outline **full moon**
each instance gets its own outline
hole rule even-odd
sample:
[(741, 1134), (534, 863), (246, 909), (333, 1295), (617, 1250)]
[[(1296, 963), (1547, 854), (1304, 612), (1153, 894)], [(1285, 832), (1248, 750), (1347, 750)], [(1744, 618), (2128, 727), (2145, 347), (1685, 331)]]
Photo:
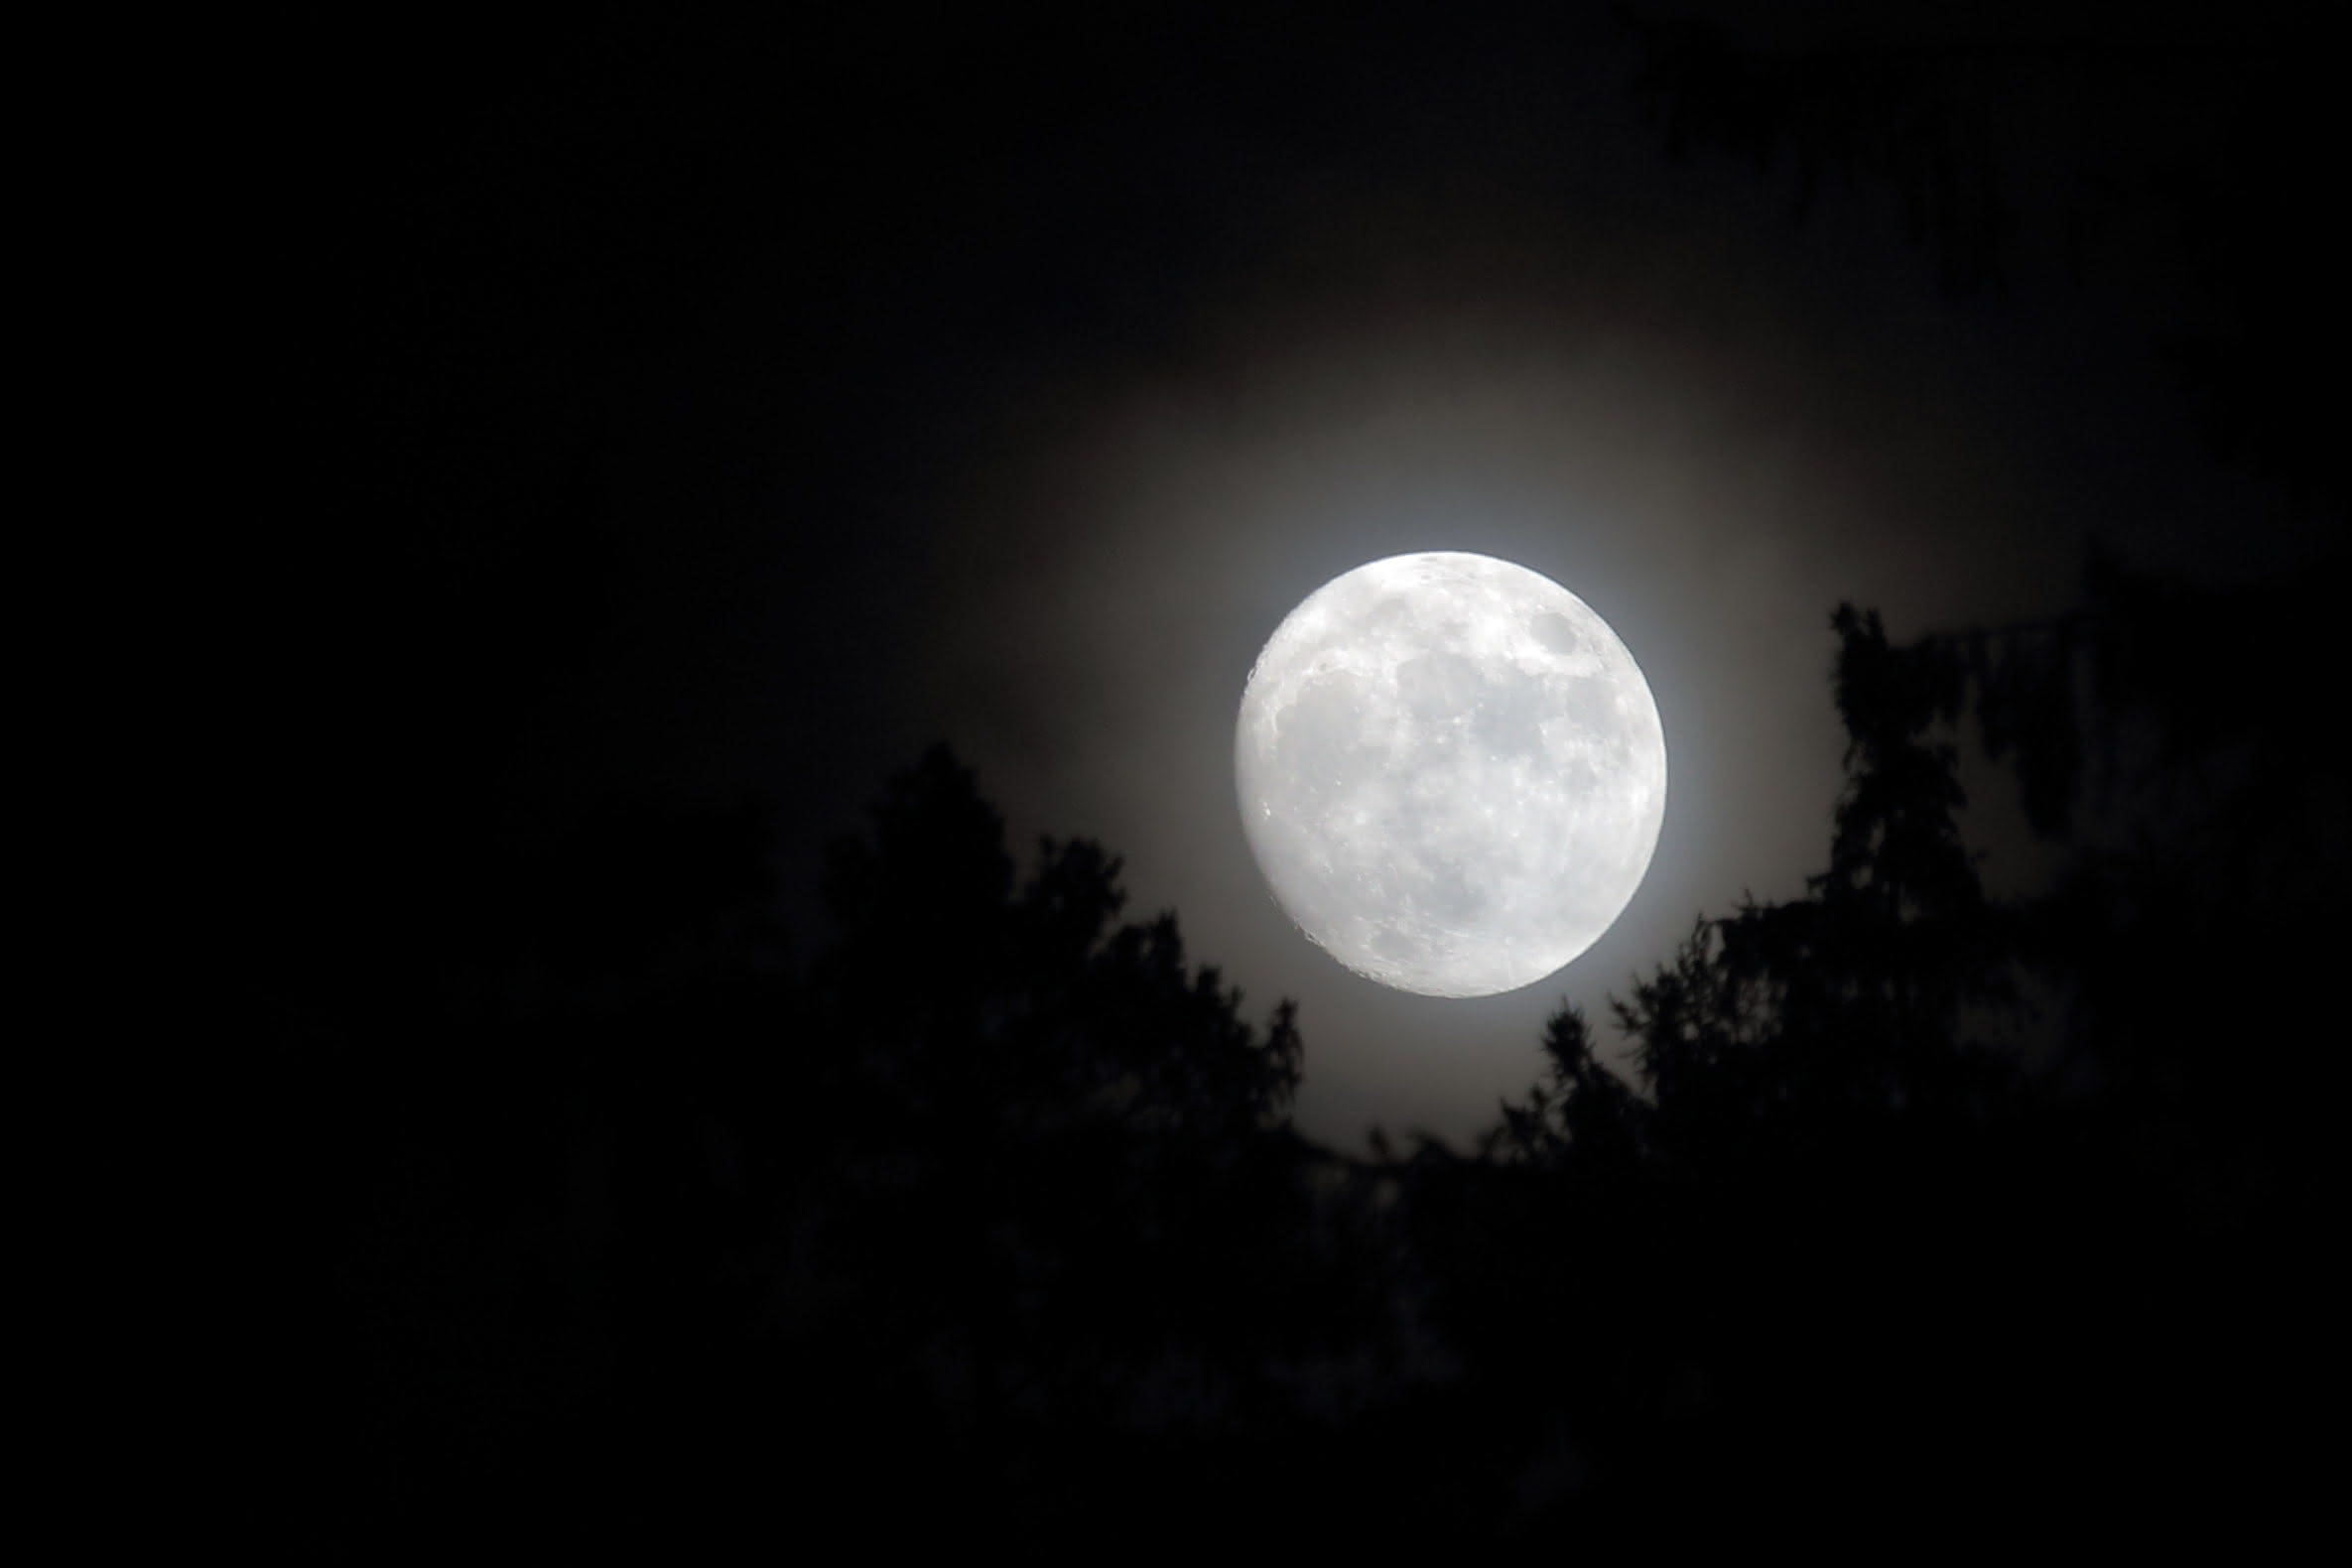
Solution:
[(1573, 593), (1538, 573), (1483, 555), (1436, 551), (1377, 560), (1341, 575), (1304, 600), (1280, 624), (1251, 669), (1241, 704), (1235, 769), (1246, 838), (1278, 903), (1305, 934), (1350, 970), (1399, 990), (1448, 997), (1488, 996), (1531, 984), (1584, 953), (1627, 907), (1649, 865), (1662, 825), (1667, 767), (1662, 728), (1653, 698), (1631, 653), (1601, 617)]

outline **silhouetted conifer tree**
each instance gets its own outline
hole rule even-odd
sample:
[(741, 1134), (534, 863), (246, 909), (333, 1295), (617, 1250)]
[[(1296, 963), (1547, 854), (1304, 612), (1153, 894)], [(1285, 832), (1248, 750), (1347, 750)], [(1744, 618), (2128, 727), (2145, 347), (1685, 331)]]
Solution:
[(1280, 1434), (1327, 1424), (1335, 1410), (1395, 1397), (1406, 1351), (1381, 1234), (1368, 1222), (1358, 1178), (1296, 1137), (1285, 1120), (1302, 1049), (1288, 1002), (1255, 1029), (1215, 970), (1190, 966), (1173, 915), (1122, 924), (1117, 861), (1090, 842), (1045, 842), (1029, 874), (1016, 876), (995, 814), (948, 752), (937, 748), (883, 791), (868, 832), (836, 845), (827, 881), (840, 939), (813, 969), (792, 1050), (818, 1107), (766, 1266), (774, 1314), (760, 1353), (851, 1454), (920, 1453), (966, 1485), (965, 1504), (1038, 1541), (1175, 1508), (1180, 1534), (1289, 1511), (1299, 1491), (1338, 1485), (1312, 1461), (1279, 1471), (1250, 1458)]
[[(1850, 741), (1828, 867), (1800, 899), (1701, 921), (1682, 950), (1613, 1007), (1637, 1067), (1639, 1092), (1598, 1065), (1581, 1016), (1554, 1018), (1546, 1081), (1503, 1112), (1484, 1151), (1532, 1190), (1494, 1187), (1474, 1206), (1480, 1230), (1515, 1240), (1481, 1268), (1441, 1267), (1458, 1324), (1495, 1331), (1503, 1301), (1627, 1352), (1615, 1380), (1556, 1358), (1546, 1377), (1602, 1482), (1569, 1513), (1597, 1526), (1680, 1484), (1747, 1518), (1791, 1524), (1830, 1488), (1859, 1495), (1842, 1516), (1894, 1530), (1964, 1504), (1979, 1521), (2022, 1517), (2032, 1488), (2068, 1488), (2072, 1506), (2126, 1516), (2203, 1479), (2204, 1522), (2295, 1459), (2266, 1392), (2240, 1379), (2255, 1336), (2266, 1376), (2285, 1378), (2322, 1340), (2307, 1308), (2313, 1194), (2339, 1164), (2244, 1041), (2294, 1065), (2332, 919), (2323, 887), (2345, 862), (2339, 792), (2293, 737), (2291, 700), (2228, 701), (2237, 655), (2180, 650), (2180, 627), (2229, 619), (2236, 595), (2161, 591), (2098, 567), (2085, 609), (2053, 625), (1891, 645), (1876, 616), (1840, 609), (1836, 696)], [(2000, 905), (1985, 895), (1961, 830), (1956, 744), (1969, 722), (2024, 775), (2029, 811), (2065, 851), (2050, 888)], [(1657, 1269), (1638, 1293), (1654, 1321), (1600, 1310), (1550, 1262), (1513, 1260), (1535, 1211), (1566, 1257)], [(2256, 1434), (2226, 1462), (2186, 1457), (2219, 1429)], [(1551, 1342), (1533, 1326), (1493, 1336), (1515, 1359)], [(2056, 1042), (2017, 1045), (2029, 998)], [(1654, 1233), (1631, 1247), (1617, 1224), (1636, 1214)], [(2296, 639), (2290, 617), (2254, 641)]]

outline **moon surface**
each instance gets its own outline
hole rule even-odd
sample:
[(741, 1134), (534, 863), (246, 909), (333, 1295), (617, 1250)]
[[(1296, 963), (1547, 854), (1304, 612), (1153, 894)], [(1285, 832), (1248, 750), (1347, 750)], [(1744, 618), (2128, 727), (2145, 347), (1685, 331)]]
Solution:
[(1488, 556), (1438, 551), (1392, 557), (1355, 568), (1311, 594), (1277, 627), (1248, 676), (1237, 724), (1236, 775), (1246, 838), (1278, 903), (1312, 940), (1352, 971), (1392, 987), (1429, 996), (1472, 997), (1510, 991), (1548, 976), (1587, 950), (1627, 907), (1648, 867), (1661, 830), (1666, 788), (1666, 752), (1657, 707), (1631, 653), (1595, 610), (1542, 575)]

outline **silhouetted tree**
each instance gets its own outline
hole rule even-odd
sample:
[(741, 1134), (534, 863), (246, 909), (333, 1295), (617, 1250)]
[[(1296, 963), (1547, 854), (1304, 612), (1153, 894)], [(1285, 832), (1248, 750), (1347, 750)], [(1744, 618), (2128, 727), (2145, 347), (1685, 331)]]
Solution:
[[(1647, 1324), (1600, 1310), (1554, 1264), (1503, 1255), (1441, 1270), (1456, 1322), (1494, 1330), (1514, 1364), (1542, 1366), (1602, 1483), (1570, 1512), (1592, 1525), (1683, 1484), (1755, 1519), (1793, 1519), (1830, 1484), (1863, 1497), (1846, 1514), (1897, 1529), (1962, 1503), (1981, 1521), (2022, 1516), (2032, 1488), (2064, 1488), (2080, 1507), (2131, 1512), (2201, 1481), (2207, 1523), (2295, 1456), (2245, 1344), (2264, 1337), (2262, 1378), (2287, 1379), (2321, 1342), (2307, 1300), (2318, 1192), (2339, 1173), (2298, 1095), (2282, 1095), (2270, 1065), (2297, 1074), (2332, 916), (2326, 887), (2345, 863), (2340, 792), (2294, 738), (2292, 698), (2228, 701), (2234, 657), (2181, 650), (2180, 627), (2230, 621), (2235, 595), (2159, 589), (2099, 567), (2084, 611), (2047, 626), (1891, 645), (1876, 616), (1840, 609), (1836, 695), (1850, 741), (1828, 867), (1799, 899), (1701, 921), (1681, 951), (1613, 1007), (1633, 1049), (1640, 1094), (1597, 1064), (1582, 1018), (1563, 1012), (1551, 1025), (1547, 1081), (1505, 1111), (1485, 1148), (1521, 1187), (1494, 1186), (1478, 1204), (1485, 1232), (1583, 1261), (1650, 1267)], [(1971, 719), (1996, 753), (2020, 765), (2033, 819), (2060, 837), (2061, 868), (2048, 887), (2000, 905), (1986, 897), (1961, 832), (1956, 743)], [(1626, 1355), (1614, 1384), (1548, 1339), (1564, 1323)], [(2206, 1431), (2243, 1434), (2228, 1463), (2188, 1460)], [(2028, 996), (2047, 1009), (2039, 1051), (2016, 1046)], [(1633, 1248), (1611, 1223), (1636, 1214), (1655, 1234)], [(2255, 641), (2299, 639), (2288, 616)]]
[[(840, 939), (814, 968), (791, 1046), (809, 1114), (794, 1118), (794, 1180), (764, 1265), (772, 1315), (758, 1353), (852, 1453), (926, 1456), (974, 1510), (1038, 1541), (1176, 1507), (1185, 1534), (1294, 1510), (1304, 1496), (1341, 1484), (1320, 1459), (1275, 1466), (1263, 1446), (1330, 1427), (1337, 1416), (1403, 1395), (1412, 1329), (1398, 1306), (1391, 1243), (1372, 1215), (1365, 1180), (1297, 1138), (1285, 1119), (1302, 1050), (1289, 1003), (1254, 1029), (1214, 969), (1189, 966), (1173, 915), (1121, 924), (1118, 862), (1090, 842), (1045, 842), (1028, 876), (1015, 876), (996, 816), (947, 751), (935, 749), (883, 791), (868, 832), (836, 845), (827, 881)], [(833, 1485), (855, 1497), (865, 1483), (838, 1474)]]

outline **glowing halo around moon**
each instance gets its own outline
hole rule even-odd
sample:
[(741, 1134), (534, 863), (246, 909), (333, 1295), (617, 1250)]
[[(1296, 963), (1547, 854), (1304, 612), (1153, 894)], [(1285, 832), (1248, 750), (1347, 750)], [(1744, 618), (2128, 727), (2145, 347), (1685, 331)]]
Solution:
[(1298, 605), (1268, 640), (1246, 681), (1237, 728), (1236, 777), (1247, 840), (1278, 903), (1312, 940), (1352, 971), (1392, 987), (1431, 996), (1474, 997), (1516, 989), (1552, 974), (1588, 949), (1627, 907), (1649, 865), (1661, 830), (1667, 763), (1660, 717), (1630, 651), (1596, 612), (1557, 583), (1511, 563), (1469, 553), (1433, 552), (1374, 560), (1332, 581)]

